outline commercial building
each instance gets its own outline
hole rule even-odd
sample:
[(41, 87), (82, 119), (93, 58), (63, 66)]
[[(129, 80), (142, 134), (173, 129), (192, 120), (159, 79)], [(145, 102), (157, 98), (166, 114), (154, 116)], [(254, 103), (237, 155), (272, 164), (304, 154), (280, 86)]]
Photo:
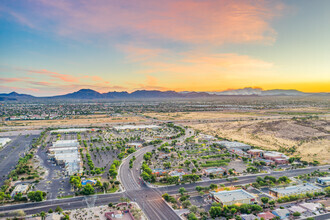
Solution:
[(268, 152), (263, 152), (262, 155), (264, 159), (267, 159), (275, 161), (275, 159), (288, 159), (287, 156), (282, 153), (273, 151), (266, 151)]
[(282, 197), (286, 196), (303, 194), (310, 193), (321, 192), (322, 190), (322, 188), (316, 186), (308, 183), (304, 184), (298, 185), (295, 186), (291, 186), (282, 188), (271, 188), (269, 191), (270, 194), (277, 197)]
[(275, 158), (274, 161), (276, 164), (288, 164), (289, 163), (288, 159), (284, 158)]
[(29, 188), (29, 184), (18, 184), (18, 186), (17, 184), (11, 194), (11, 196), (12, 198), (19, 193), (25, 194), (28, 190)]
[(94, 130), (95, 129), (81, 128), (69, 128), (67, 129), (62, 129), (52, 130), (51, 133), (74, 133), (85, 132)]
[(155, 125), (124, 125), (122, 126), (114, 126), (113, 128), (118, 131), (131, 130), (156, 130), (161, 128), (161, 126)]
[(224, 191), (214, 192), (214, 191), (210, 193), (211, 198), (215, 201), (222, 204), (223, 205), (244, 204), (248, 204), (255, 203), (256, 201), (256, 197), (253, 195), (242, 189), (237, 189), (239, 190)]
[(79, 144), (77, 140), (58, 140), (60, 141), (53, 142), (53, 146), (49, 149), (49, 158), (53, 159), (58, 165), (61, 165), (65, 167), (68, 175), (72, 175), (75, 173), (81, 173), (82, 171), (82, 163), (79, 152), (78, 153)]
[(276, 209), (271, 212), (276, 216), (277, 216), (281, 219), (288, 219), (289, 215), (290, 217), (290, 212), (286, 209)]
[(317, 177), (317, 182), (323, 185), (328, 185), (326, 186), (330, 185), (330, 177), (319, 177), (318, 179)]
[(11, 139), (9, 138), (0, 138), (0, 147), (2, 147), (6, 145), (7, 143), (11, 141)]
[(215, 143), (220, 145), (223, 146), (229, 150), (234, 148), (239, 149), (246, 151), (251, 149), (251, 146), (246, 144), (234, 141), (235, 142), (227, 141), (217, 141), (219, 142), (215, 142)]
[(206, 175), (211, 175), (209, 174), (218, 175), (225, 175), (223, 174), (227, 171), (225, 169), (220, 167), (215, 167), (217, 168), (211, 168), (203, 169), (203, 173)]
[(252, 150), (248, 150), (248, 152), (251, 156), (256, 157), (261, 157), (261, 156), (264, 151), (259, 149), (250, 149)]

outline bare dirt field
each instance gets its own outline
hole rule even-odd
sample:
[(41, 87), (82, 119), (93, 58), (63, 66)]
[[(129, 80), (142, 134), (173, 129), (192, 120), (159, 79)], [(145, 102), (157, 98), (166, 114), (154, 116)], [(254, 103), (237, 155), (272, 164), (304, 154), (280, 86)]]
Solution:
[(317, 160), (322, 163), (328, 163), (330, 160), (330, 125), (329, 118), (326, 117), (321, 119), (300, 119), (298, 120), (288, 119), (260, 121), (261, 120), (243, 121), (232, 122), (210, 123), (188, 125), (203, 132), (208, 134), (217, 135), (220, 137), (239, 141), (266, 149), (279, 150), (282, 148), (289, 156), (290, 154), (287, 148), (295, 148), (293, 155), (297, 155), (302, 156), (303, 159), (309, 161)]
[(70, 118), (66, 119), (44, 120), (31, 120), (11, 121), (3, 122), (3, 123), (6, 127), (17, 126), (29, 126), (33, 127), (48, 126), (58, 127), (62, 126), (75, 125), (79, 126), (80, 125), (87, 125), (85, 126), (91, 125), (104, 124), (109, 123), (109, 124), (113, 123), (130, 122), (135, 122), (144, 121), (145, 119), (141, 117), (137, 116), (131, 116), (113, 117), (106, 115), (89, 115), (87, 116), (77, 116)]
[(144, 115), (161, 120), (185, 120), (206, 119), (210, 119), (229, 118), (241, 118), (254, 116), (258, 116), (258, 114), (253, 112), (221, 112), (223, 111), (216, 112), (213, 111), (209, 112), (186, 112), (166, 113), (145, 113)]

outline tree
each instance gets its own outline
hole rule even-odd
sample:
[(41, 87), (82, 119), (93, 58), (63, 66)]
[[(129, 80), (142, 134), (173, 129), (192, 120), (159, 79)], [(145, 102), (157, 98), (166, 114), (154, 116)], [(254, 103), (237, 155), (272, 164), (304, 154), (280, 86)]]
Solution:
[(182, 195), (186, 192), (187, 192), (185, 188), (184, 187), (180, 187), (179, 189), (179, 193)]
[(237, 211), (237, 209), (236, 208), (232, 208), (230, 211), (232, 215), (233, 214), (234, 215)]
[(194, 206), (191, 206), (189, 210), (191, 211), (189, 212), (196, 213), (198, 209), (197, 206), (193, 205)]
[(29, 192), (27, 196), (28, 196), (28, 197), (31, 201), (35, 201), (38, 202), (43, 200), (44, 198), (45, 195), (46, 197), (46, 193), (41, 191), (33, 191)]
[(217, 189), (218, 186), (217, 185), (212, 183), (212, 185), (211, 183), (209, 187), (212, 191), (213, 190)]
[(55, 212), (62, 213), (63, 209), (58, 206), (57, 206), (55, 210)]
[(49, 213), (53, 213), (53, 210), (50, 208), (48, 212)]
[(93, 187), (89, 184), (87, 184), (83, 189), (81, 192), (83, 195), (90, 195), (95, 193), (95, 191)]
[(113, 203), (110, 202), (108, 205), (108, 207), (111, 207), (109, 208), (113, 207)]
[(296, 217), (298, 217), (302, 214), (299, 212), (294, 212), (292, 215)]
[(325, 191), (328, 196), (330, 195), (330, 186), (329, 186), (325, 188)]
[(222, 211), (221, 207), (217, 206), (212, 206), (209, 211), (210, 216), (213, 218), (219, 217), (222, 213)]
[(169, 193), (166, 193), (161, 196), (166, 200), (164, 201), (169, 201), (169, 197), (171, 197), (167, 194)]
[(263, 204), (267, 204), (269, 202), (269, 198), (267, 197), (262, 197), (261, 200)]
[(46, 215), (46, 214), (43, 210), (40, 214), (41, 219), (45, 219)]
[(189, 220), (198, 220), (198, 219), (194, 213), (190, 213), (187, 218)]
[(182, 202), (183, 207), (186, 208), (190, 206), (191, 206), (191, 202), (188, 200), (186, 200)]

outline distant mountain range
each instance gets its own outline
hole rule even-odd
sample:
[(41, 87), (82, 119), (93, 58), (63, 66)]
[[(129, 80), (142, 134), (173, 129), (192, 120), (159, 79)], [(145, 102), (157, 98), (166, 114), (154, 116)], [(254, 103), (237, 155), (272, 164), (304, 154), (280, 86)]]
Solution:
[(147, 90), (138, 90), (131, 93), (125, 92), (116, 92), (100, 93), (94, 90), (88, 89), (82, 89), (75, 92), (57, 96), (42, 97), (38, 97), (26, 94), (19, 94), (15, 92), (8, 93), (4, 93), (0, 94), (0, 101), (22, 100), (41, 99), (59, 99), (57, 100), (66, 99), (141, 99), (164, 98), (201, 98), (208, 97), (231, 96), (302, 96), (319, 95), (321, 96), (330, 95), (330, 93), (305, 93), (300, 91), (294, 90), (282, 90), (278, 89), (274, 90), (265, 90), (250, 88), (245, 88), (243, 89), (231, 90), (220, 92), (181, 92), (169, 91)]

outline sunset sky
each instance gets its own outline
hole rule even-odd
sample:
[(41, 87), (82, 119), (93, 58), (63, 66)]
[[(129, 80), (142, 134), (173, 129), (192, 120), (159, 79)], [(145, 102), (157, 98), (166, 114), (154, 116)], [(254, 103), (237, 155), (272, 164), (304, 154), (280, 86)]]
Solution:
[(9, 92), (13, 91), (41, 96), (69, 93), (86, 87), (101, 92), (146, 89), (185, 91), (219, 91), (249, 87), (256, 87), (264, 89), (295, 89), (307, 92), (330, 92), (330, 1), (324, 0), (251, 1), (247, 0), (226, 1), (216, 0), (142, 0), (71, 0), (1, 0), (0, 5), (0, 92)]

